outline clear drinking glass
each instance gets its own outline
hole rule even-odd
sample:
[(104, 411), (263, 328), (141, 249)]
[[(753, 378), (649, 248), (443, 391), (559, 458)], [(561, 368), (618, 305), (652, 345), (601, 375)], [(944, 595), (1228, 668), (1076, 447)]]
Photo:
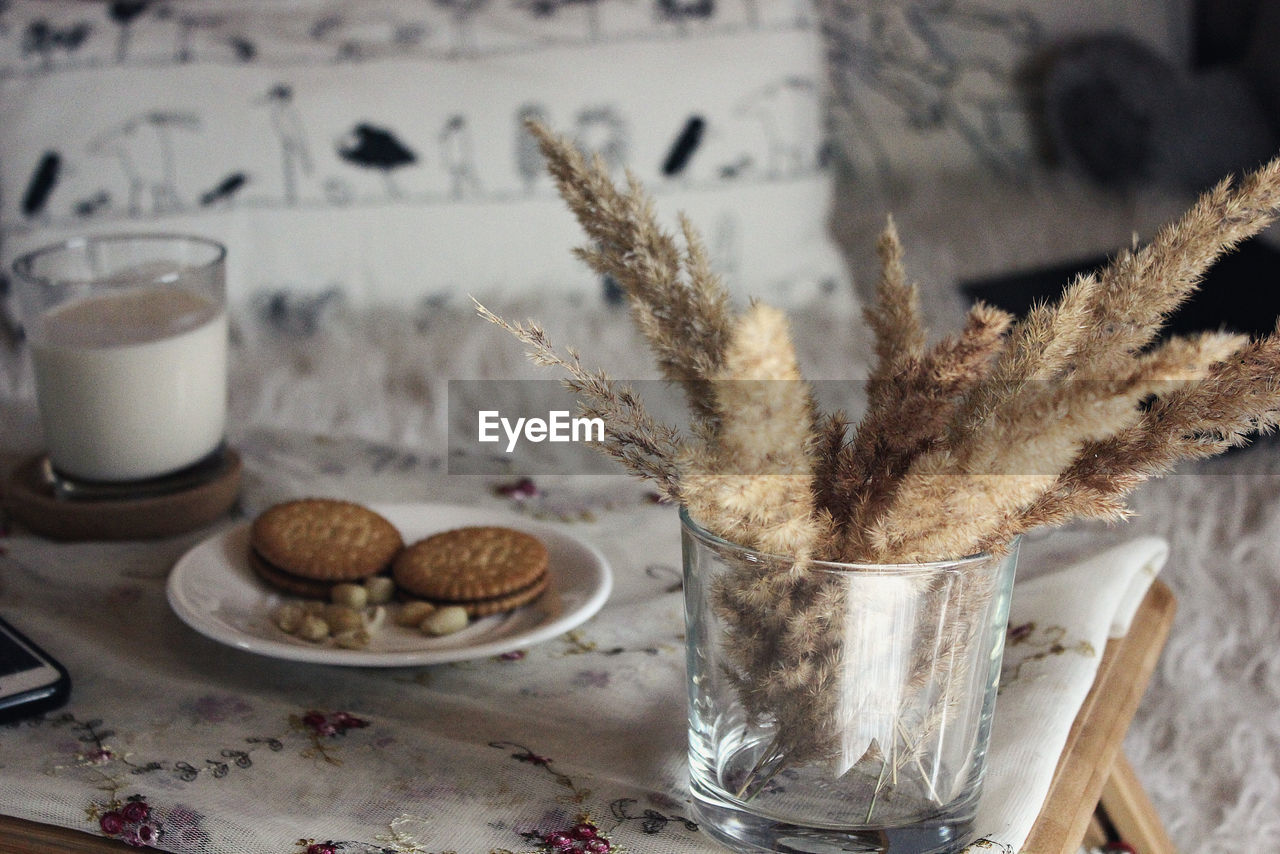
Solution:
[(225, 452), (227, 365), (227, 318), (225, 306), (225, 247), (211, 240), (185, 235), (131, 234), (78, 238), (26, 254), (14, 262), (15, 285), (26, 335), (31, 347), (38, 408), (55, 489), (63, 497), (139, 497), (185, 488), (217, 474)]
[(924, 564), (870, 565), (818, 562), (797, 569), (790, 560), (740, 547), (702, 529), (681, 509), (686, 614), (690, 777), (695, 816), (701, 827), (727, 846), (742, 851), (825, 852), (885, 852), (895, 854), (956, 851), (971, 840), (995, 703), (1018, 545), (1006, 554)]

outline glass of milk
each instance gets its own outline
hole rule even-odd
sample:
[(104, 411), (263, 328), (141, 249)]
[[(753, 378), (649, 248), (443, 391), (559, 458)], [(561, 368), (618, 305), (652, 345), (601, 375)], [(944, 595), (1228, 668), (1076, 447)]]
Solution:
[(201, 237), (164, 234), (130, 234), (78, 238), (24, 255), (14, 262), (15, 287), (32, 355), (38, 410), (55, 488), (62, 497), (142, 496), (188, 487), (218, 473), (224, 454), (227, 400), (227, 319), (225, 301), (225, 247)]

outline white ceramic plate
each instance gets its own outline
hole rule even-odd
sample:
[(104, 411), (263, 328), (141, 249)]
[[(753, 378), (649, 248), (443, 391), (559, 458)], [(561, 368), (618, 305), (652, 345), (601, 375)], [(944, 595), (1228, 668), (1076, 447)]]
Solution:
[(371, 505), (399, 529), (407, 544), (441, 530), (471, 525), (498, 524), (523, 530), (540, 538), (548, 548), (550, 583), (547, 591), (532, 603), (508, 613), (479, 619), (458, 633), (438, 638), (427, 637), (415, 629), (396, 626), (390, 616), (373, 634), (372, 642), (366, 649), (352, 650), (311, 643), (284, 633), (270, 620), (273, 609), (289, 597), (266, 586), (252, 571), (248, 562), (249, 523), (241, 524), (199, 543), (176, 562), (167, 581), (168, 601), (180, 619), (199, 632), (215, 640), (246, 651), (289, 660), (352, 666), (405, 666), (435, 664), (498, 655), (550, 639), (581, 624), (603, 607), (612, 587), (611, 569), (597, 549), (556, 528), (533, 523), (519, 516), (458, 505), (415, 504), (411, 505)]

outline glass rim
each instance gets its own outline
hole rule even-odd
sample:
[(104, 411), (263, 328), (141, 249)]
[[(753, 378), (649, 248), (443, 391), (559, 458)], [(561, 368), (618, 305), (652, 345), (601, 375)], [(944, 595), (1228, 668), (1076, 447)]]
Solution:
[[(860, 572), (905, 575), (915, 573), (927, 573), (988, 563), (994, 560), (998, 562), (1009, 559), (1016, 550), (1021, 539), (1020, 535), (1010, 540), (1010, 547), (1006, 553), (998, 555), (992, 552), (983, 552), (959, 558), (919, 562), (891, 563), (868, 563), (815, 560), (809, 561), (808, 566), (832, 572)], [(679, 508), (679, 517), (683, 528), (706, 544), (739, 552), (755, 554), (762, 560), (794, 563), (794, 557), (769, 553), (731, 541), (708, 530), (694, 520), (685, 505), (681, 504)]]
[(120, 233), (75, 236), (25, 252), (14, 259), (11, 265), (13, 275), (24, 282), (45, 287), (90, 285), (98, 281), (92, 278), (52, 277), (35, 273), (33, 268), (40, 260), (61, 252), (82, 251), (92, 244), (123, 244), (128, 242), (177, 243), (202, 246), (213, 252), (213, 256), (201, 262), (181, 263), (177, 270), (171, 270), (155, 279), (154, 283), (164, 284), (175, 280), (183, 275), (210, 269), (224, 262), (227, 256), (227, 248), (222, 242), (208, 237), (178, 232), (126, 232)]

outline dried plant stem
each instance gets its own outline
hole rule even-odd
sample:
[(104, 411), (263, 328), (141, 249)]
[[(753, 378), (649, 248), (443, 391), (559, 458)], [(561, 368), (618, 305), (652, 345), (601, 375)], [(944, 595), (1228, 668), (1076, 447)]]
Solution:
[[(807, 721), (822, 717), (811, 704), (830, 701), (830, 693), (814, 694), (811, 679), (821, 683), (830, 678), (826, 672), (839, 655), (839, 637), (817, 626), (833, 624), (840, 603), (807, 574), (808, 560), (826, 533), (825, 517), (813, 506), (813, 412), (811, 391), (800, 375), (785, 316), (775, 309), (756, 303), (735, 322), (722, 366), (710, 383), (718, 429), (696, 453), (687, 454), (682, 472), (683, 494), (690, 516), (717, 534), (761, 552), (787, 556), (753, 563), (721, 576), (711, 590), (712, 601), (726, 628), (724, 651), (748, 713), (758, 721), (786, 707)], [(771, 756), (810, 756), (827, 750), (830, 732), (779, 726), (779, 737), (742, 782), (743, 791), (760, 786)]]
[(1235, 184), (1228, 178), (1202, 196), (1180, 220), (1161, 229), (1150, 244), (1137, 252), (1124, 251), (1102, 274), (1082, 277), (1070, 286), (1056, 306), (1038, 308), (1015, 329), (1005, 357), (998, 361), (991, 374), (967, 401), (964, 414), (953, 427), (952, 445), (961, 445), (978, 431), (1000, 424), (999, 410), (1018, 406), (1017, 397), (1026, 384), (1074, 371), (1087, 378), (1103, 378), (1156, 337), (1165, 320), (1198, 286), (1202, 275), (1222, 253), (1271, 224), (1280, 203), (1280, 162), (1278, 158)]
[(568, 350), (565, 356), (559, 355), (541, 328), (533, 323), (526, 325), (505, 321), (475, 300), (476, 310), (480, 316), (509, 332), (528, 347), (531, 361), (541, 366), (560, 368), (568, 374), (563, 384), (578, 396), (580, 412), (587, 417), (599, 417), (610, 427), (600, 445), (605, 453), (622, 463), (628, 471), (652, 482), (663, 496), (672, 501), (681, 501), (680, 475), (673, 461), (681, 455), (683, 444), (675, 428), (657, 422), (649, 415), (642, 402), (629, 387), (616, 382), (600, 371), (590, 371), (584, 368), (576, 351)]
[(1200, 380), (1182, 382), (1174, 391), (1154, 402), (1134, 426), (1107, 438), (1088, 443), (1051, 489), (1006, 526), (1006, 531), (1064, 523), (1076, 517), (1117, 519), (1125, 517), (1124, 497), (1146, 479), (1169, 472), (1179, 460), (1209, 457), (1246, 442), (1252, 433), (1274, 429), (1280, 422), (1280, 338), (1275, 334), (1241, 346), (1230, 361), (1224, 358), (1213, 364)]
[(800, 374), (786, 318), (779, 310), (757, 303), (736, 321), (721, 367), (708, 384), (717, 430), (704, 445), (685, 455), (682, 468), (683, 498), (692, 516), (707, 528), (731, 540), (769, 553), (791, 555), (801, 569), (824, 532), (813, 498), (813, 415), (811, 390)]
[(628, 174), (626, 188), (620, 191), (600, 157), (590, 161), (568, 140), (557, 136), (535, 121), (526, 126), (536, 138), (561, 195), (594, 245), (576, 252), (597, 273), (614, 277), (627, 296), (635, 323), (649, 343), (665, 376), (684, 386), (690, 407), (700, 418), (714, 417), (700, 383), (718, 370), (732, 321), (727, 289), (711, 269), (702, 240), (690, 222), (680, 218), (687, 249), (683, 253), (673, 238), (659, 226), (651, 200), (635, 177)]
[(831, 475), (820, 482), (819, 496), (837, 521), (835, 541), (829, 550), (835, 559), (862, 560), (870, 555), (864, 537), (867, 521), (879, 514), (892, 488), (916, 456), (934, 447), (941, 437), (957, 398), (980, 379), (987, 363), (1003, 343), (1001, 339), (1013, 318), (1006, 313), (977, 304), (969, 314), (964, 331), (926, 351), (926, 334), (919, 311), (917, 287), (908, 283), (898, 233), (891, 217), (877, 245), (882, 267), (875, 302), (863, 314), (875, 337), (875, 363), (867, 383), (867, 411), (847, 446), (842, 435), (828, 434), (823, 446), (829, 455)]
[[(1084, 384), (1046, 389), (1046, 394), (1005, 427), (1001, 437), (991, 435), (955, 454), (947, 448), (921, 455), (904, 476), (885, 512), (869, 526), (868, 541), (878, 559), (896, 562), (926, 561), (939, 554), (975, 554), (988, 533), (1004, 516), (1025, 507), (1054, 485), (1061, 470), (1075, 458), (1084, 442), (1119, 431), (1139, 418), (1138, 404), (1151, 390), (1151, 383), (1134, 379), (1128, 382)], [(1047, 433), (1043, 426), (1052, 413), (1061, 413)]]
[(873, 399), (851, 442), (842, 452), (838, 465), (849, 491), (836, 497), (846, 503), (840, 517), (845, 520), (839, 551), (839, 559), (855, 561), (873, 560), (877, 555), (866, 537), (872, 522), (884, 512), (895, 488), (917, 458), (940, 447), (949, 420), (961, 396), (979, 380), (987, 364), (1003, 344), (1003, 336), (1013, 318), (1007, 313), (978, 304), (970, 311), (964, 331), (957, 337), (944, 339), (923, 356), (906, 360), (897, 374), (886, 379), (882, 386), (892, 392)]
[(1159, 230), (1150, 244), (1138, 251), (1124, 251), (1100, 276), (1100, 294), (1093, 310), (1086, 340), (1078, 347), (1077, 369), (1092, 377), (1105, 377), (1122, 367), (1126, 359), (1154, 340), (1168, 316), (1198, 288), (1203, 275), (1221, 255), (1243, 240), (1258, 233), (1273, 221), (1280, 202), (1280, 160), (1275, 160), (1237, 182), (1227, 179), (1200, 197), (1183, 218)]
[(876, 362), (868, 379), (869, 405), (874, 406), (890, 391), (884, 387), (891, 379), (923, 356), (927, 335), (920, 312), (918, 288), (907, 280), (903, 250), (895, 224), (890, 216), (876, 246), (881, 263), (881, 273), (877, 286), (875, 302), (864, 310), (864, 319), (874, 334)]

